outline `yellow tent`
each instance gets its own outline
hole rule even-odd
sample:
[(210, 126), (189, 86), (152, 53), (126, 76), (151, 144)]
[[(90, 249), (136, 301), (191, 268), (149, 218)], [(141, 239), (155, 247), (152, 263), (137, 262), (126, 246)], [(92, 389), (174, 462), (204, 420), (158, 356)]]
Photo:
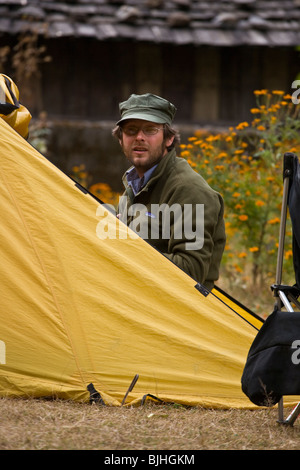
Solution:
[(126, 399), (126, 403), (139, 403), (142, 397), (149, 394), (168, 402), (224, 408), (230, 407), (249, 408), (254, 407), (241, 390), (241, 377), (249, 349), (262, 321), (216, 289), (211, 293), (205, 292), (188, 276), (143, 240), (132, 233), (87, 192), (82, 191), (76, 184), (27, 143), (24, 139), (0, 119), (1, 211), (0, 249), (1, 253), (0, 273), (1, 291), (0, 324), (0, 396), (51, 396), (76, 400), (89, 400), (87, 386), (92, 383), (106, 404), (120, 405), (134, 376), (139, 375), (137, 383)]

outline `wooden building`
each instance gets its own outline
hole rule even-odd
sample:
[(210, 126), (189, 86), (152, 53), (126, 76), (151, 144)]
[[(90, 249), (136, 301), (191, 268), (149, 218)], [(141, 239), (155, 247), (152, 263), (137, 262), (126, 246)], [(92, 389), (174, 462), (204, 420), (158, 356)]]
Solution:
[[(222, 128), (250, 118), (249, 110), (254, 104), (253, 90), (263, 88), (280, 89), (291, 93), (291, 86), (300, 71), (299, 54), (297, 47), (300, 43), (300, 0), (205, 0), (64, 0), (0, 0), (0, 51), (8, 45), (13, 54), (13, 48), (24, 34), (38, 36), (38, 45), (46, 45), (45, 55), (51, 56), (51, 62), (40, 63), (40, 73), (31, 77), (25, 87), (26, 77), (17, 83), (22, 96), (22, 85), (25, 95), (23, 99), (36, 118), (41, 110), (46, 112), (53, 127), (49, 157), (65, 171), (69, 171), (73, 165), (83, 163), (93, 175), (93, 181), (109, 182), (115, 189), (120, 190), (120, 176), (127, 167), (118, 145), (111, 137), (111, 130), (118, 117), (118, 103), (133, 93), (151, 92), (163, 96), (173, 102), (178, 109), (175, 121), (184, 138), (196, 128)], [(7, 60), (3, 72), (14, 76), (15, 71)]]

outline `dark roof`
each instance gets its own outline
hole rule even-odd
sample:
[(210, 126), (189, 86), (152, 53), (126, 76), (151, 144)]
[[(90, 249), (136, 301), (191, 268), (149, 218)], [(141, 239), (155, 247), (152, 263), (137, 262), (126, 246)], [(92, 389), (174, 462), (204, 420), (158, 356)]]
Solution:
[(18, 34), (25, 29), (32, 29), (51, 38), (68, 36), (77, 37), (93, 37), (99, 40), (134, 40), (158, 43), (228, 46), (245, 45), (270, 46), (294, 46), (300, 44), (300, 0), (215, 0), (128, 0), (124, 1), (110, 0), (0, 0), (0, 34)]

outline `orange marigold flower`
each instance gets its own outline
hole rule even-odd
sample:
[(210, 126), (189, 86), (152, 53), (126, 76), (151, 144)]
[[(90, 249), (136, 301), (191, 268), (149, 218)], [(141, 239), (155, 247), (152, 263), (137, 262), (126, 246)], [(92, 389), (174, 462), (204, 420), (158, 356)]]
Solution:
[(272, 225), (280, 223), (280, 218), (276, 217), (277, 218), (271, 219), (267, 222)]
[(255, 246), (253, 247), (252, 247), (248, 250), (251, 252), (255, 252), (259, 251), (259, 248)]
[(255, 95), (260, 96), (258, 95), (263, 95), (267, 94), (267, 90), (265, 89), (261, 89), (263, 90), (255, 90), (254, 93)]
[(247, 256), (248, 255), (244, 252), (242, 252), (238, 254), (238, 257), (241, 258), (246, 258)]
[(264, 202), (260, 200), (259, 200), (255, 202), (255, 205), (259, 207), (265, 205), (265, 202)]
[(100, 191), (107, 192), (111, 191), (111, 190), (110, 186), (106, 183), (96, 183), (90, 187), (90, 190), (93, 191)]
[(237, 272), (242, 273), (242, 271), (241, 267), (236, 264), (235, 263), (234, 267)]
[(249, 126), (248, 122), (243, 122), (239, 123), (236, 127), (237, 130), (242, 130), (247, 127)]
[(239, 220), (244, 221), (248, 220), (248, 216), (245, 214), (243, 214), (239, 216)]
[(287, 259), (287, 260), (291, 258), (292, 258), (293, 254), (293, 251), (291, 250), (289, 250), (285, 252), (285, 259)]
[(272, 94), (277, 95), (284, 95), (285, 92), (280, 90), (274, 90), (273, 89)]
[(209, 136), (205, 139), (207, 142), (212, 142), (218, 139), (218, 136), (211, 135)]
[(195, 136), (199, 138), (199, 137), (203, 136), (206, 132), (200, 129), (196, 130), (194, 134), (195, 134)]

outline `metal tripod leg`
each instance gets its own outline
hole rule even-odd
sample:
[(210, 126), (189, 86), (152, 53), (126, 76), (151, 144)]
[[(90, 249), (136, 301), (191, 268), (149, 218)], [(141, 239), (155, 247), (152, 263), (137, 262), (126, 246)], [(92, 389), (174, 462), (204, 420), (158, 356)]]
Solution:
[[(288, 202), (288, 196), (290, 180), (289, 177), (291, 175), (284, 173), (283, 188), (283, 197), (282, 202), (281, 215), (279, 235), (279, 242), (277, 259), (276, 276), (276, 284), (280, 285), (282, 281), (283, 255), (284, 255), (284, 246), (286, 227), (287, 210)], [(281, 398), (278, 404), (278, 422), (280, 423), (284, 422), (283, 403), (283, 398)], [(279, 311), (281, 308), (281, 300), (278, 296), (276, 304)], [(284, 165), (285, 165), (286, 160), (285, 158)]]

